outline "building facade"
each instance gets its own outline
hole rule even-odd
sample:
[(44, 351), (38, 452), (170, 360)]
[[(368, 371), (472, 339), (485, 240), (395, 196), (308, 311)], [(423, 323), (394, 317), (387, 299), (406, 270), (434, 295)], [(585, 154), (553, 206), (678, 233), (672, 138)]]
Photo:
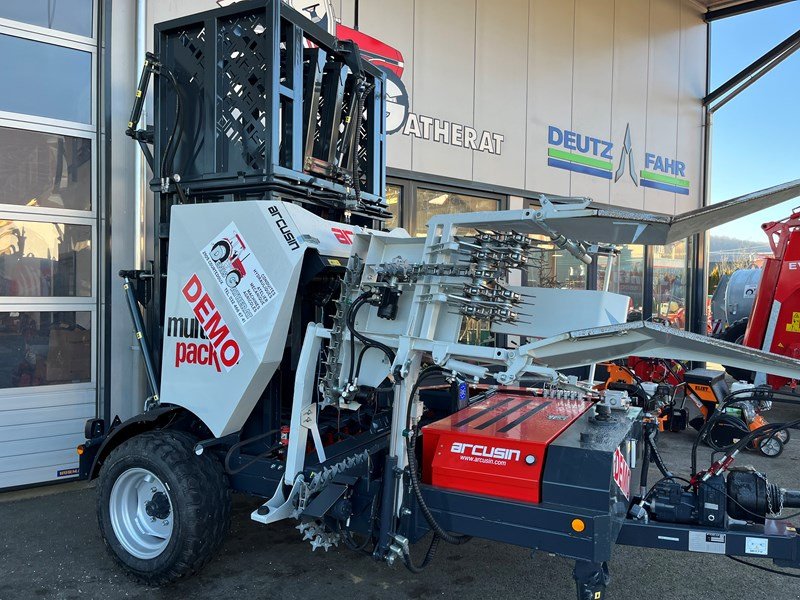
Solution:
[[(540, 194), (588, 197), (599, 203), (665, 213), (680, 213), (703, 205), (706, 186), (704, 109), (701, 101), (707, 90), (707, 28), (704, 3), (693, 0), (394, 0), (292, 0), (294, 7), (340, 37), (352, 30), (371, 37), (388, 82), (387, 198), (396, 224), (420, 235), (432, 214), (537, 205)], [(217, 7), (215, 0), (7, 0), (0, 4), (0, 38), (6, 87), (17, 91), (0, 95), (0, 348), (7, 358), (0, 374), (0, 489), (74, 477), (84, 420), (95, 415), (126, 418), (139, 411), (147, 393), (117, 271), (146, 265), (154, 233), (147, 225), (153, 207), (145, 186), (149, 178), (135, 142), (124, 136), (144, 51), (152, 49), (153, 23)], [(608, 287), (631, 297), (631, 310), (687, 327), (688, 296), (702, 284), (693, 267), (701, 262), (696, 239), (661, 248), (625, 247), (607, 278), (603, 258), (590, 268), (556, 251), (545, 269), (526, 274), (530, 279), (563, 287)]]

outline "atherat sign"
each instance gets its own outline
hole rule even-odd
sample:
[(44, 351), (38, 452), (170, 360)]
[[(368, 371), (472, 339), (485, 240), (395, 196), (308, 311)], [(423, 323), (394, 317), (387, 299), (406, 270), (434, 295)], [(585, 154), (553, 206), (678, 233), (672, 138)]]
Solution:
[[(645, 151), (643, 158), (643, 163), (639, 163), (641, 156), (634, 153), (629, 124), (626, 129), (622, 145), (618, 148), (612, 141), (593, 136), (586, 133), (573, 131), (550, 125), (548, 129), (548, 137), (547, 164), (551, 167), (567, 170), (618, 182), (627, 176), (631, 179), (634, 185), (685, 195), (689, 194), (690, 183), (686, 176), (686, 164), (674, 158)], [(637, 172), (636, 164), (643, 164), (644, 168)]]
[(502, 149), (503, 135), (495, 132), (477, 130), (467, 125), (451, 122), (409, 112), (406, 116), (401, 128), (402, 134), (436, 142), (462, 147), (478, 151), (500, 155)]

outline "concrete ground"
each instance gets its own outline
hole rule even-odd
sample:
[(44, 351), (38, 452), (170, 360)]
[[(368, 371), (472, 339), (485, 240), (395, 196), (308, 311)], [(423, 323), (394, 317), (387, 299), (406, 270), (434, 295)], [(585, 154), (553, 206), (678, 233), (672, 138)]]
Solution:
[[(30, 599), (161, 598), (166, 600), (218, 598), (294, 598), (357, 597), (361, 599), (439, 598), (478, 599), (572, 599), (575, 594), (571, 577), (571, 561), (541, 553), (533, 556), (525, 549), (479, 540), (457, 547), (441, 544), (436, 560), (422, 575), (412, 575), (400, 564), (390, 567), (343, 548), (314, 552), (289, 522), (265, 527), (250, 521), (249, 513), (260, 502), (247, 497), (236, 497), (232, 530), (221, 552), (200, 574), (163, 589), (146, 588), (131, 582), (106, 554), (95, 523), (94, 490), (81, 483), (0, 495), (0, 600)], [(783, 600), (800, 599), (800, 582), (736, 564), (725, 557), (618, 547), (611, 563), (612, 582), (609, 592), (614, 600), (664, 599), (729, 600), (760, 598)], [(772, 481), (788, 487), (800, 487), (800, 433), (779, 459), (767, 459), (747, 452), (737, 464), (750, 464), (768, 473)], [(687, 474), (693, 432), (662, 435), (660, 444), (665, 460), (676, 473)], [(774, 421), (787, 419), (800, 413), (777, 408), (768, 416)]]

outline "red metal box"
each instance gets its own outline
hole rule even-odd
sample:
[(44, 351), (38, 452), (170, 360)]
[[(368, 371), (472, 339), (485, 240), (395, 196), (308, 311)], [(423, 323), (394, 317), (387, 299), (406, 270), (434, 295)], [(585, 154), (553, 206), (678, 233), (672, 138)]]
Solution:
[(509, 499), (538, 503), (541, 497), (541, 479), (548, 445), (554, 440), (592, 405), (587, 401), (544, 398), (525, 391), (510, 393), (498, 393), (439, 421), (423, 427), (423, 482), (442, 488)]

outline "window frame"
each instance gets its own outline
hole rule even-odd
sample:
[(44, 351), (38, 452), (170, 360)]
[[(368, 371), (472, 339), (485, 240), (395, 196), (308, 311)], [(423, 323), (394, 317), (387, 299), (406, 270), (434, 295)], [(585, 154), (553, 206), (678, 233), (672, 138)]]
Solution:
[(417, 216), (418, 212), (417, 191), (421, 189), (458, 194), (498, 201), (497, 210), (504, 210), (508, 208), (508, 196), (503, 194), (472, 189), (468, 187), (456, 186), (432, 182), (391, 177), (387, 177), (386, 185), (391, 185), (400, 188), (400, 211), (399, 226), (405, 229), (413, 236), (417, 229)]
[(73, 391), (95, 391), (99, 388), (98, 381), (97, 367), (99, 338), (97, 334), (98, 323), (96, 305), (73, 303), (52, 303), (34, 306), (23, 303), (9, 303), (0, 305), (0, 313), (11, 312), (90, 312), (91, 333), (90, 338), (91, 343), (90, 350), (90, 381), (78, 383), (65, 383), (18, 387), (0, 388), (0, 399), (13, 396), (68, 392)]
[(0, 127), (54, 135), (61, 135), (89, 140), (91, 145), (90, 178), (91, 210), (44, 207), (33, 207), (3, 203), (0, 203), (0, 212), (7, 213), (21, 213), (27, 217), (32, 212), (43, 215), (48, 215), (54, 218), (79, 218), (96, 219), (97, 215), (98, 196), (97, 167), (98, 158), (97, 153), (97, 135), (93, 132), (72, 130), (61, 127), (45, 125), (16, 121), (0, 117)]
[(97, 62), (97, 42), (86, 37), (87, 42), (68, 41), (58, 36), (53, 36), (49, 32), (53, 30), (43, 29), (48, 33), (34, 32), (33, 29), (42, 29), (35, 27), (27, 28), (19, 27), (20, 23), (14, 22), (14, 27), (6, 25), (7, 20), (0, 19), (0, 34), (84, 52), (90, 54), (90, 122), (86, 123), (15, 112), (0, 110), (0, 119), (16, 122), (33, 123), (39, 126), (43, 125), (88, 132), (94, 135), (98, 126), (97, 119), (98, 85)]
[(91, 36), (85, 36), (58, 29), (44, 27), (21, 21), (10, 19), (6, 17), (0, 17), (0, 27), (11, 29), (16, 29), (29, 33), (41, 35), (61, 40), (67, 43), (72, 43), (89, 45), (96, 44), (99, 4), (99, 0), (92, 0), (92, 11)]
[(96, 306), (98, 297), (98, 246), (97, 237), (98, 231), (96, 220), (67, 216), (59, 216), (53, 217), (46, 215), (14, 213), (0, 209), (0, 219), (6, 219), (16, 221), (24, 221), (42, 223), (55, 223), (84, 226), (90, 226), (91, 244), (91, 272), (92, 276), (91, 295), (87, 296), (0, 296), (0, 313), (7, 302), (11, 304), (24, 303), (28, 306), (37, 306), (51, 304), (58, 301), (62, 302)]

